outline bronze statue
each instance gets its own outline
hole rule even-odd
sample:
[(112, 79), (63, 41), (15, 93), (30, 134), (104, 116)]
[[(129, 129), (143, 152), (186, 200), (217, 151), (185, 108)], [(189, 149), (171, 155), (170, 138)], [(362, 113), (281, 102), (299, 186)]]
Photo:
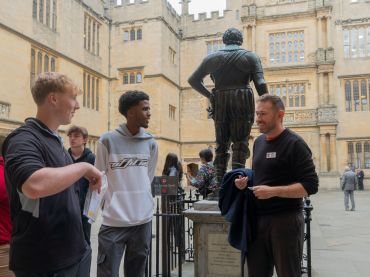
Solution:
[[(251, 155), (248, 146), (248, 140), (254, 120), (255, 106), (253, 91), (249, 84), (252, 80), (260, 96), (268, 92), (268, 91), (259, 57), (254, 53), (240, 47), (243, 41), (242, 33), (238, 30), (234, 28), (230, 28), (223, 34), (223, 41), (225, 48), (207, 56), (191, 76), (188, 81), (191, 86), (197, 91), (206, 97), (210, 99), (211, 105), (210, 113), (215, 122), (216, 144), (216, 157), (214, 162), (216, 170), (218, 184), (220, 185), (224, 174), (225, 174), (229, 158), (228, 150), (232, 141), (232, 169), (241, 168), (245, 167), (246, 159)], [(215, 86), (211, 93), (204, 85), (203, 79), (209, 74)]]

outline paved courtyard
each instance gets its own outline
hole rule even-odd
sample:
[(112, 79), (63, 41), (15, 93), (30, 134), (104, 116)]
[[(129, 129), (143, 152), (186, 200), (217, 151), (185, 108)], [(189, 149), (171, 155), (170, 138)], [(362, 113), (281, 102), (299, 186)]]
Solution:
[[(316, 195), (312, 196), (311, 199), (314, 209), (312, 213), (311, 231), (312, 245), (312, 276), (319, 277), (365, 277), (370, 276), (370, 191), (355, 191), (356, 211), (350, 212), (344, 210), (343, 195), (343, 191), (327, 191), (323, 190)], [(97, 233), (99, 225), (94, 223), (92, 234), (93, 259), (91, 276), (96, 276)], [(193, 276), (193, 263), (184, 264), (184, 269), (183, 276), (188, 277)], [(120, 276), (123, 276), (121, 269)]]

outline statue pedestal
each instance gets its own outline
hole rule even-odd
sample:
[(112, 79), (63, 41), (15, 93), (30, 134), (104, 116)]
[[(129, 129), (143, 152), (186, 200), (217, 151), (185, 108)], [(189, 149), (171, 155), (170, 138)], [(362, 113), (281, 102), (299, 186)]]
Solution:
[(194, 277), (237, 277), (241, 276), (241, 255), (239, 251), (229, 245), (227, 238), (228, 237), (229, 223), (224, 220), (218, 208), (218, 201), (203, 200), (198, 202), (194, 203), (194, 208), (184, 211), (185, 216), (193, 221), (194, 225), (194, 255), (195, 259), (194, 270)]

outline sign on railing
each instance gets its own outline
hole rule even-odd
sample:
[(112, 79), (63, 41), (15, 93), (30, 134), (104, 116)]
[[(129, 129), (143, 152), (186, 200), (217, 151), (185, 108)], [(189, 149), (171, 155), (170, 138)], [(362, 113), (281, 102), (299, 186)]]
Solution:
[(174, 176), (155, 176), (152, 183), (152, 193), (154, 196), (169, 195), (177, 195), (178, 183), (178, 178)]

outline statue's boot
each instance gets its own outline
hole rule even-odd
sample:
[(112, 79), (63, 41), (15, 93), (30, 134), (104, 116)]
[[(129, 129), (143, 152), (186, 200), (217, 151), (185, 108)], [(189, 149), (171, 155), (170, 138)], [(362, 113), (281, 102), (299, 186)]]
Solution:
[(219, 153), (216, 152), (216, 157), (214, 161), (214, 164), (216, 172), (216, 178), (218, 186), (219, 188), (223, 180), (222, 179), (223, 177), (226, 172), (227, 166), (229, 159), (230, 155), (227, 153), (225, 154), (224, 152), (223, 154)]
[(232, 154), (232, 169), (243, 168), (245, 168), (245, 164), (250, 155), (250, 152), (248, 146), (248, 142), (246, 141), (242, 141), (238, 142), (234, 142), (232, 146), (233, 153)]

